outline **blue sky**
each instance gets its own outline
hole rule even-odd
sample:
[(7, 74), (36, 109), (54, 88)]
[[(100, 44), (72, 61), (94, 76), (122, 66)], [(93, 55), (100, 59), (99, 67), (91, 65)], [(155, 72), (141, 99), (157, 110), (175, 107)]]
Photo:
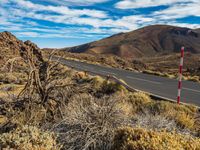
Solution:
[(193, 28), (200, 28), (200, 0), (0, 0), (0, 31), (10, 31), (20, 39), (23, 40), (30, 40), (36, 43), (40, 47), (56, 47), (54, 48), (68, 47), (85, 43), (103, 38), (121, 32), (126, 32), (134, 30), (144, 26), (158, 24), (165, 24)]

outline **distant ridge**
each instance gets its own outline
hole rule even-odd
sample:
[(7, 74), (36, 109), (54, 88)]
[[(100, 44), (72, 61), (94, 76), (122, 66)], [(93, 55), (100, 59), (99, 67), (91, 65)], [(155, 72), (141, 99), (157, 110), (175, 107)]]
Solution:
[(180, 47), (183, 45), (192, 53), (200, 53), (200, 29), (192, 29), (173, 26), (163, 25), (151, 25), (153, 26), (148, 26), (137, 30), (126, 33), (120, 33), (104, 39), (97, 41), (85, 44), (78, 46), (62, 49), (74, 53), (82, 53), (105, 54), (110, 54), (119, 56), (123, 58), (132, 58), (146, 56), (153, 56), (160, 53), (166, 53), (179, 52)]

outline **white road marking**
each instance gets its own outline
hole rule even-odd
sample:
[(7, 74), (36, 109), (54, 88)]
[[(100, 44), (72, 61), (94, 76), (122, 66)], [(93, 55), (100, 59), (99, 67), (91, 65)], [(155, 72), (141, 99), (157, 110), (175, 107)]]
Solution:
[(194, 89), (186, 88), (183, 87), (182, 89), (183, 89), (195, 92), (199, 92), (200, 94), (200, 91)]
[(155, 84), (162, 84), (160, 82), (152, 81), (144, 79), (133, 77), (127, 76), (127, 78), (138, 80), (148, 82)]
[(109, 74), (116, 75), (115, 73), (102, 70), (100, 70), (101, 72)]

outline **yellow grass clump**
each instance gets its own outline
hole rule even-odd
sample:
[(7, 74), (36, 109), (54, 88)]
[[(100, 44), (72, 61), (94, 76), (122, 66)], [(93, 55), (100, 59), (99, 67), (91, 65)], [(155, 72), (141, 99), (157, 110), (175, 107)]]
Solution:
[(179, 150), (183, 149), (186, 150), (200, 150), (200, 139), (191, 137), (189, 136), (184, 136), (179, 134), (162, 131), (163, 132), (158, 132), (144, 129), (140, 128), (135, 128), (125, 127), (117, 130), (116, 133), (114, 140), (113, 150)]
[(191, 130), (193, 130), (195, 129), (194, 122), (195, 124), (195, 119), (194, 119), (196, 114), (198, 110), (197, 107), (196, 107), (192, 105), (179, 105), (174, 103), (163, 101), (156, 101), (158, 102), (152, 101), (153, 102), (148, 105), (150, 106), (147, 106), (152, 113), (156, 114), (160, 114), (164, 116), (165, 116), (170, 119), (174, 119), (179, 127), (183, 128), (187, 128)]
[(56, 140), (53, 134), (49, 132), (45, 131), (45, 132), (33, 126), (29, 126), (25, 125), (9, 133), (5, 133), (0, 135), (0, 149), (10, 149), (29, 150), (58, 150), (62, 147), (56, 143)]

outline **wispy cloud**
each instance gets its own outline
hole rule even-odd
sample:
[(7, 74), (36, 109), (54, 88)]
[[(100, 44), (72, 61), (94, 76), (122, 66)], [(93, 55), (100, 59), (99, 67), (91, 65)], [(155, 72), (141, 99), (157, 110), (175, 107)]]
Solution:
[(107, 16), (107, 14), (103, 11), (96, 10), (84, 9), (71, 9), (66, 6), (55, 6), (47, 5), (35, 4), (29, 1), (21, 0), (10, 0), (15, 3), (20, 7), (23, 9), (31, 11), (30, 10), (31, 8), (32, 12), (45, 11), (47, 11), (57, 13), (63, 15), (68, 15), (69, 17), (82, 16), (84, 15), (92, 17), (102, 18), (106, 18)]
[[(43, 0), (39, 1), (33, 0), (0, 0), (0, 31), (7, 30), (13, 32), (20, 37), (36, 37), (47, 38), (51, 37), (60, 38), (89, 38), (93, 39), (93, 37), (98, 38), (105, 37), (116, 33), (130, 31), (147, 25), (158, 24), (165, 24), (176, 25), (185, 27), (198, 28), (200, 27), (200, 23), (196, 22), (178, 21), (178, 19), (193, 16), (200, 17), (200, 0), (125, 0), (117, 1), (116, 4), (113, 4), (114, 1), (108, 0), (59, 0)], [(146, 11), (151, 7), (165, 6), (162, 10), (158, 9), (154, 9), (147, 13)], [(111, 10), (106, 8), (110, 6)]]
[[(68, 7), (62, 6), (51, 6), (49, 5), (47, 6), (39, 4), (35, 4), (29, 1), (21, 0), (22, 1), (14, 0), (10, 0), (13, 2), (18, 6), (14, 8), (9, 8), (11, 13), (12, 11), (14, 15), (7, 14), (7, 16), (6, 16), (8, 20), (14, 20), (19, 19), (17, 20), (21, 21), (26, 17), (34, 19), (43, 20), (52, 22), (56, 23), (60, 23), (68, 25), (80, 25), (85, 26), (89, 25), (93, 28), (89, 30), (92, 30), (97, 31), (97, 29), (103, 33), (105, 32), (105, 29), (99, 29), (104, 27), (111, 28), (110, 31), (111, 34), (121, 30), (122, 31), (129, 31), (129, 30), (137, 28), (139, 26), (136, 24), (140, 24), (152, 21), (154, 19), (139, 15), (135, 15), (125, 16), (116, 20), (113, 19), (108, 16), (106, 12), (101, 11), (97, 10), (81, 9), (69, 9)], [(48, 12), (53, 12), (57, 14), (41, 13), (39, 12), (41, 11)], [(87, 15), (88, 17), (83, 16), (83, 15)], [(31, 37), (34, 34), (30, 34)]]
[(170, 5), (178, 3), (185, 3), (196, 2), (199, 0), (122, 0), (115, 4), (115, 7), (121, 9), (126, 9), (141, 8), (152, 7), (164, 5)]
[(154, 15), (158, 15), (159, 16), (163, 19), (170, 19), (183, 18), (189, 16), (199, 16), (200, 18), (200, 2), (199, 0), (197, 1), (198, 0), (193, 0), (193, 2), (191, 3), (180, 4), (176, 4), (166, 9), (154, 12)]
[(98, 3), (102, 3), (110, 0), (41, 0), (44, 1), (49, 2), (60, 5), (72, 6), (76, 5), (77, 6), (87, 6), (92, 5)]

